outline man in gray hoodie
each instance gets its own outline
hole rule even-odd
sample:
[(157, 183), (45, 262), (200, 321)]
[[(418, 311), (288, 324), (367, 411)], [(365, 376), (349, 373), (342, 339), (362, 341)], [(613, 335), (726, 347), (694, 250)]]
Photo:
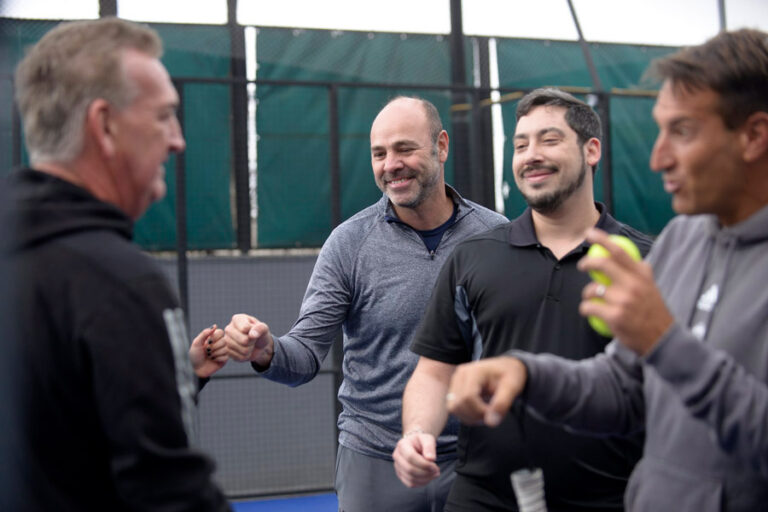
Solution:
[(635, 262), (601, 232), (593, 231), (587, 238), (608, 248), (610, 258), (584, 258), (580, 269), (603, 271), (613, 282), (608, 286), (591, 283), (584, 288), (580, 313), (601, 317), (616, 335), (604, 354), (577, 363), (552, 356), (515, 353), (461, 367), (455, 373), (447, 398), (449, 410), (465, 421), (496, 425), (516, 396), (546, 419), (598, 435), (625, 434), (646, 428), (645, 454), (632, 475), (625, 499), (628, 511), (763, 511), (768, 503), (768, 249), (768, 34), (753, 29), (720, 34), (705, 43), (653, 62), (652, 73), (663, 82), (653, 113), (660, 130), (651, 157), (651, 168), (660, 173), (678, 216), (672, 220), (658, 239), (645, 262)]
[(343, 380), (338, 396), (343, 408), (338, 420), (339, 436), (335, 484), (341, 511), (441, 512), (454, 473), (457, 421), (449, 423), (438, 438), (437, 459), (442, 475), (429, 486), (418, 489), (405, 488), (395, 476), (391, 455), (401, 435), (401, 401), (404, 387), (418, 360), (408, 347), (422, 316), (439, 271), (451, 251), (461, 240), (508, 221), (505, 217), (466, 200), (444, 182), (444, 165), (448, 155), (449, 139), (434, 105), (420, 98), (398, 97), (388, 103), (379, 113), (370, 128), (371, 158), (375, 182), (384, 194), (379, 201), (351, 217), (331, 232), (318, 257), (296, 322), (287, 335), (273, 337), (267, 325), (251, 315), (235, 314), (224, 332), (231, 358), (250, 362), (255, 370), (268, 379), (296, 387), (314, 378), (337, 335), (343, 328)]

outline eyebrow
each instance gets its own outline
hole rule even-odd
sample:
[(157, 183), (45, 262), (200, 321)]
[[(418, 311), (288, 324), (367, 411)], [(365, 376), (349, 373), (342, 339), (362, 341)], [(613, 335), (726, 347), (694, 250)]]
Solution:
[[(548, 127), (540, 130), (536, 133), (540, 138), (550, 133), (554, 133), (562, 137), (565, 137), (565, 132), (558, 128), (554, 127)], [(522, 133), (524, 134), (515, 134), (513, 139), (525, 139), (530, 138), (528, 134)]]
[[(399, 140), (390, 145), (396, 149), (399, 149), (405, 147), (422, 147), (422, 145), (417, 141), (409, 139), (405, 139)], [(371, 150), (382, 149), (386, 148), (386, 145), (377, 144), (371, 146)]]

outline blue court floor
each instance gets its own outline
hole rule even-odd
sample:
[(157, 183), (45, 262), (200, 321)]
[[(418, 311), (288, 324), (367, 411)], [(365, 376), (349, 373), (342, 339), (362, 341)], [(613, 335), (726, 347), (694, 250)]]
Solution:
[(284, 498), (265, 499), (253, 501), (240, 501), (231, 503), (234, 512), (298, 512), (302, 511), (309, 512), (337, 512), (338, 508), (338, 503), (335, 493)]

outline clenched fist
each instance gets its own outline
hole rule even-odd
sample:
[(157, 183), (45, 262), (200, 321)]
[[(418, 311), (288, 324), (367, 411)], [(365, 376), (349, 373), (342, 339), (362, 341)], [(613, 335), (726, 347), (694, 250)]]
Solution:
[(225, 334), (224, 338), (230, 358), (237, 361), (249, 361), (265, 368), (270, 365), (274, 351), (274, 343), (268, 325), (247, 314), (235, 314), (224, 330)]

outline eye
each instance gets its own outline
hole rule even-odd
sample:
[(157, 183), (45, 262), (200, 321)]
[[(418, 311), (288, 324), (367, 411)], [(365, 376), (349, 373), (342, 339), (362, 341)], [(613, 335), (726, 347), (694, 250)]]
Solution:
[(171, 120), (175, 118), (176, 116), (176, 110), (174, 109), (162, 109), (158, 114), (158, 119), (163, 122), (166, 122)]
[(684, 139), (689, 139), (695, 136), (697, 129), (697, 125), (689, 120), (684, 121), (672, 123), (669, 128), (669, 132), (670, 136), (679, 138)]
[(523, 143), (519, 143), (514, 145), (514, 150), (515, 152), (519, 152), (523, 151), (527, 148), (527, 144)]
[(545, 144), (549, 145), (553, 145), (558, 143), (560, 139), (556, 138), (545, 138), (542, 142)]

